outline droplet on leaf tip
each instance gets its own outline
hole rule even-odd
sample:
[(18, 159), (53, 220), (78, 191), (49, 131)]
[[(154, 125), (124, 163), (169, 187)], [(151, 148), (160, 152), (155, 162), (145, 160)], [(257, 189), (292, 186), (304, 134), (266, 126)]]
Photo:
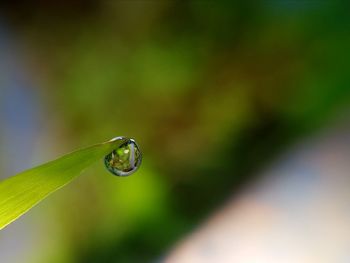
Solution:
[(142, 158), (142, 154), (135, 140), (131, 139), (128, 139), (124, 137), (116, 137), (109, 141), (114, 141), (120, 139), (127, 139), (127, 141), (107, 155), (106, 155), (104, 159), (104, 163), (107, 169), (113, 174), (119, 176), (127, 176), (132, 174), (138, 169), (141, 164)]

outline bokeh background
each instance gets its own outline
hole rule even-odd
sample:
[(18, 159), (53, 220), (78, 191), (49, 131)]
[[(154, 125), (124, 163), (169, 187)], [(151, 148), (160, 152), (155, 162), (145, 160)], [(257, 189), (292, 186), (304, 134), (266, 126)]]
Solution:
[(195, 228), (230, 196), (240, 192), (248, 184), (258, 179), (257, 173), (299, 141), (346, 119), (350, 98), (350, 26), (349, 5), (341, 1), (236, 1), (220, 3), (209, 1), (38, 1), (0, 1), (0, 177), (5, 178), (22, 170), (49, 160), (74, 149), (122, 135), (135, 138), (141, 147), (144, 157), (142, 168), (133, 177), (116, 178), (105, 170), (101, 161), (72, 183), (49, 198), (33, 210), (0, 233), (0, 262), (20, 262), (83, 263), (96, 262), (152, 262), (162, 259), (178, 240)]

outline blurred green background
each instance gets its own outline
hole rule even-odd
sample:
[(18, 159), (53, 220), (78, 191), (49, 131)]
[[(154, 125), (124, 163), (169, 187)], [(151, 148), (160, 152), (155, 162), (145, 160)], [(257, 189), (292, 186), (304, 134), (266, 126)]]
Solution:
[[(121, 135), (136, 138), (144, 155), (143, 165), (135, 175), (127, 178), (113, 178), (99, 163), (70, 185), (52, 196), (32, 212), (5, 231), (19, 231), (15, 238), (23, 240), (23, 235), (27, 236), (19, 251), (29, 243), (35, 243), (29, 252), (23, 252), (29, 262), (85, 262), (148, 262), (161, 259), (174, 244), (245, 184), (255, 179), (255, 174), (296, 141), (332, 124), (333, 120), (342, 118), (349, 110), (350, 84), (350, 26), (349, 5), (339, 1), (248, 1), (215, 3), (210, 1), (39, 1), (2, 1), (0, 5), (1, 88), (0, 151), (2, 177), (45, 161), (77, 148)], [(9, 160), (18, 159), (18, 154), (28, 161), (23, 167), (9, 167)], [(31, 142), (28, 146), (19, 145), (13, 148), (9, 140)]]

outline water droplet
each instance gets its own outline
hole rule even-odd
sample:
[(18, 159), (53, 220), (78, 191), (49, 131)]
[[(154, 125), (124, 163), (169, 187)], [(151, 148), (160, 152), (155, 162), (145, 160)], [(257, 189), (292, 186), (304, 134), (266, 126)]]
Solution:
[(109, 154), (105, 156), (104, 161), (106, 168), (113, 174), (119, 176), (126, 176), (130, 175), (136, 171), (140, 165), (142, 160), (142, 154), (135, 140), (122, 137), (117, 137), (111, 140), (122, 139), (126, 139), (128, 140), (115, 150), (114, 150)]

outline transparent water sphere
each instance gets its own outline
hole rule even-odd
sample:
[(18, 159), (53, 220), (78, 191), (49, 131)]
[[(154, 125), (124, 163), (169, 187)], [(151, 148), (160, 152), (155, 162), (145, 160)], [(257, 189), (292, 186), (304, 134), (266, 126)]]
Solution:
[[(142, 154), (135, 140), (131, 139), (127, 139), (128, 140), (115, 150), (114, 150), (109, 154), (105, 156), (104, 161), (106, 168), (113, 174), (119, 176), (127, 176), (132, 174), (138, 169), (141, 164), (142, 158)], [(117, 139), (125, 139), (124, 137), (118, 137)]]

